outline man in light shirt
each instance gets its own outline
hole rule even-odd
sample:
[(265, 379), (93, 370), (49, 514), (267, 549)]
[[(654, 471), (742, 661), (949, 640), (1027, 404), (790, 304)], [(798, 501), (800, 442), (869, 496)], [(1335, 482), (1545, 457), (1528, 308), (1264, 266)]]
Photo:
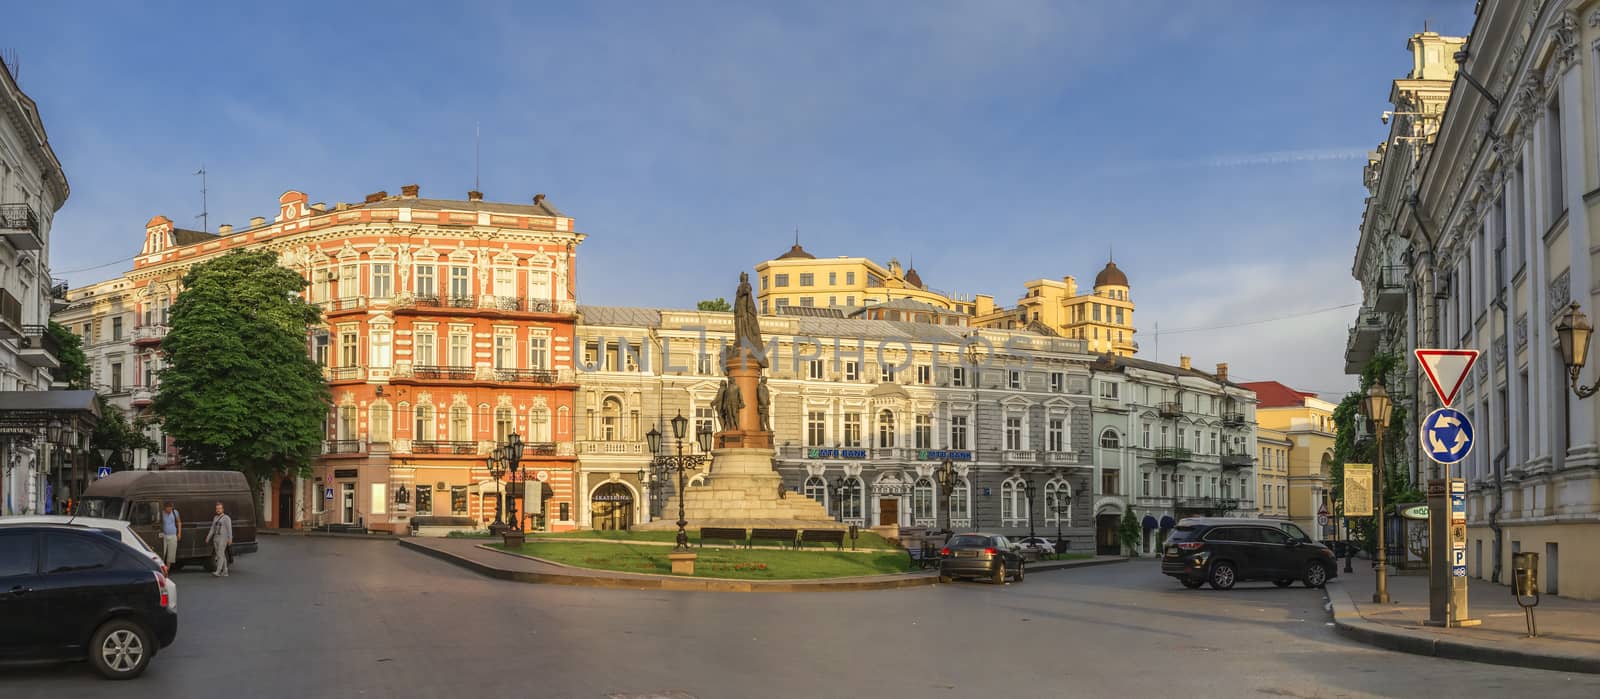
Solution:
[(162, 557), (169, 567), (175, 565), (182, 528), (181, 517), (176, 510), (173, 503), (169, 501), (165, 503), (161, 517), (162, 530), (161, 531)]
[(213, 576), (222, 577), (228, 577), (227, 549), (233, 539), (233, 527), (231, 519), (225, 512), (223, 504), (219, 501), (215, 505), (215, 514), (206, 538), (206, 542), (212, 545), (214, 553), (214, 567)]

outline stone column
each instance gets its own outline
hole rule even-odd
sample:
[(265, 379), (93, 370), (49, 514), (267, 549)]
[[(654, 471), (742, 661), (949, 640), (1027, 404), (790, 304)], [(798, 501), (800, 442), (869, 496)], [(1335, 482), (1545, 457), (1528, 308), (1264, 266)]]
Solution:
[[(1571, 155), (1565, 159), (1563, 200), (1567, 209), (1567, 235), (1570, 252), (1570, 296), (1592, 314), (1595, 307), (1592, 286), (1591, 256), (1588, 211), (1584, 198), (1587, 165), (1586, 148), (1583, 90), (1581, 75), (1575, 60), (1561, 78), (1559, 99), (1563, 118), (1563, 151)], [(1596, 445), (1596, 414), (1593, 400), (1576, 400), (1569, 391), (1563, 391), (1562, 399), (1567, 401), (1570, 410), (1568, 450), (1566, 454), (1568, 467), (1590, 466), (1600, 463)], [(1565, 367), (1558, 367), (1557, 372), (1564, 377)]]

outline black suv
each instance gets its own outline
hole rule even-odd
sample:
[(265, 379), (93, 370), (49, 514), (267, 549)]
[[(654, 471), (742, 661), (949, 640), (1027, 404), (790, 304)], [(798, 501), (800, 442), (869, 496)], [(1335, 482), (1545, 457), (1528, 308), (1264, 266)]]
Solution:
[(0, 660), (71, 660), (87, 658), (102, 676), (112, 679), (130, 679), (141, 675), (159, 649), (173, 643), (177, 630), (177, 617), (166, 592), (166, 583), (157, 564), (97, 530), (51, 525), (14, 525), (0, 529)]
[(1188, 518), (1179, 522), (1166, 543), (1161, 565), (1163, 573), (1178, 579), (1186, 587), (1194, 589), (1208, 582), (1216, 590), (1227, 590), (1240, 581), (1265, 580), (1284, 588), (1301, 579), (1308, 587), (1321, 587), (1329, 579), (1336, 577), (1338, 568), (1332, 551), (1321, 544), (1288, 535), (1278, 521), (1235, 518)]

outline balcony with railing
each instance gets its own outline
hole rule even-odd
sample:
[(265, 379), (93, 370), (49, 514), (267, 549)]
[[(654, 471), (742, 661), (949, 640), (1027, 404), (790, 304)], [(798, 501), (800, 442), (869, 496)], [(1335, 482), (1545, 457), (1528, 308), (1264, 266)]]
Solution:
[(56, 337), (48, 332), (48, 327), (43, 325), (24, 325), (23, 334), (19, 341), (19, 360), (31, 366), (38, 368), (56, 369), (60, 367), (61, 347)]
[(647, 456), (646, 445), (643, 441), (624, 441), (586, 440), (577, 443), (578, 454), (591, 455), (640, 456)]
[(140, 324), (133, 329), (130, 340), (135, 346), (146, 346), (159, 344), (164, 338), (168, 330), (166, 324)]
[(52, 283), (50, 295), (51, 299), (51, 313), (57, 313), (66, 309), (69, 305), (68, 297), (69, 289), (69, 285), (67, 281), (59, 279), (52, 279)]
[(361, 310), (367, 307), (368, 302), (366, 296), (354, 296), (327, 300), (316, 304), (326, 313), (337, 313)]
[(1004, 464), (1033, 464), (1038, 462), (1039, 458), (1039, 452), (1032, 450), (1004, 450), (1001, 454), (1001, 462)]
[(491, 375), (493, 380), (500, 383), (515, 383), (554, 384), (559, 382), (560, 374), (556, 370), (538, 369), (492, 368)]
[(336, 440), (324, 440), (322, 454), (327, 455), (354, 456), (364, 454), (366, 450), (366, 441), (359, 439), (340, 439)]
[(466, 455), (477, 455), (479, 444), (475, 441), (448, 440), (413, 440), (411, 444), (411, 454)]
[(1183, 413), (1181, 403), (1177, 402), (1161, 402), (1156, 404), (1157, 411), (1160, 417), (1165, 418), (1173, 418), (1180, 417)]
[(423, 381), (471, 381), (477, 378), (476, 368), (469, 366), (413, 365), (406, 368), (397, 368), (393, 378), (397, 379), (408, 378)]
[(551, 314), (568, 316), (576, 314), (576, 303), (572, 301), (559, 301), (544, 299), (527, 299), (522, 297), (486, 295), (478, 296), (472, 295), (452, 296), (408, 295), (397, 296), (393, 305), (397, 312), (417, 313), (443, 309), (482, 311), (495, 314), (514, 313)]
[(1174, 466), (1193, 459), (1193, 452), (1187, 448), (1177, 447), (1161, 447), (1150, 450), (1152, 458), (1159, 466)]
[(1405, 310), (1407, 297), (1406, 282), (1407, 267), (1395, 265), (1380, 267), (1376, 276), (1371, 285), (1374, 297), (1374, 309), (1386, 312), (1399, 312)]
[(355, 366), (341, 366), (339, 367), (324, 367), (324, 375), (325, 379), (332, 382), (353, 381), (360, 381), (364, 379), (365, 375), (365, 367)]
[(152, 388), (144, 386), (136, 386), (131, 389), (130, 398), (132, 407), (144, 407), (152, 405), (155, 392)]
[(1222, 515), (1240, 510), (1240, 500), (1229, 498), (1188, 496), (1176, 498), (1175, 508), (1179, 510), (1198, 511), (1213, 515)]
[(17, 250), (40, 250), (44, 247), (40, 220), (30, 205), (23, 203), (0, 204), (0, 237), (5, 237)]
[(1221, 416), (1221, 421), (1224, 428), (1240, 428), (1246, 426), (1246, 415), (1242, 412), (1224, 412)]
[(1254, 457), (1250, 455), (1241, 453), (1226, 453), (1219, 456), (1221, 468), (1230, 469), (1244, 468), (1252, 466), (1254, 462)]

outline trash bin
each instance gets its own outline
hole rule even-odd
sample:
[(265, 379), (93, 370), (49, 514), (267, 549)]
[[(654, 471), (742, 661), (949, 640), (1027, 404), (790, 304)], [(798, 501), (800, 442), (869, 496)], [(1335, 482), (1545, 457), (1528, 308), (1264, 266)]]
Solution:
[(1539, 554), (1535, 552), (1519, 552), (1513, 554), (1513, 593), (1519, 597), (1537, 597), (1539, 593), (1537, 577), (1539, 562)]

